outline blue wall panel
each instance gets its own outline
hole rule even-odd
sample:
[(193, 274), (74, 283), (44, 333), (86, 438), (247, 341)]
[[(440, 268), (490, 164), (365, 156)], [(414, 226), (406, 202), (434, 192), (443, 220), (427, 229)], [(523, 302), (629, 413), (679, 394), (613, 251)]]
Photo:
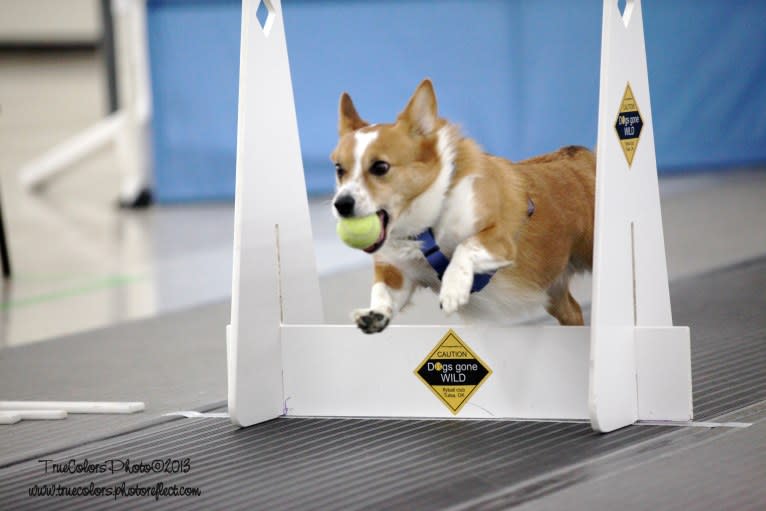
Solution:
[(700, 167), (743, 165), (766, 162), (766, 26), (766, 2), (742, 0), (680, 0), (676, 2), (663, 2), (656, 0), (645, 4), (645, 28), (658, 164), (664, 172)]
[(236, 2), (192, 1), (158, 1), (149, 3), (148, 23), (154, 115), (153, 128), (155, 192), (160, 202), (232, 198), (234, 189), (240, 24), (240, 5)]
[(404, 106), (420, 80), (427, 77), (433, 78), (443, 114), (461, 124), (491, 151), (507, 150), (514, 129), (513, 110), (513, 45), (510, 40), (517, 6), (514, 2), (446, 0), (440, 2), (420, 1), (384, 2), (380, 1), (336, 2), (329, 6), (324, 2), (306, 2), (285, 10), (289, 48), (306, 174), (310, 189), (326, 191), (332, 188), (334, 172), (328, 156), (337, 139), (337, 109), (339, 95), (344, 90), (350, 93), (361, 115), (371, 122), (391, 122)]
[[(568, 144), (595, 146), (601, 14), (600, 0), (567, 1), (563, 0), (283, 0), (302, 149), (309, 191), (326, 194), (333, 186), (333, 171), (327, 157), (336, 140), (337, 99), (344, 89), (352, 95), (362, 116), (373, 122), (392, 121), (420, 80), (427, 75), (434, 80), (442, 112), (491, 151), (517, 160)], [(678, 0), (673, 2), (644, 0), (644, 11), (658, 162), (662, 171), (766, 161), (766, 93), (762, 84), (766, 78), (766, 3), (751, 1)], [(240, 7), (238, 0), (149, 0), (149, 24), (155, 111), (156, 190), (161, 202), (233, 197)]]

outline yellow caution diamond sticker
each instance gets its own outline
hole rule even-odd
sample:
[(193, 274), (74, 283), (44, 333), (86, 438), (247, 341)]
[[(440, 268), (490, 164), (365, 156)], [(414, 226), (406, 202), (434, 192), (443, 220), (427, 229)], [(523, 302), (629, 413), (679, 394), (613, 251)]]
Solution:
[(449, 409), (455, 416), (466, 403), (470, 397), (492, 373), (490, 369), (451, 328), (443, 337), (436, 346), (417, 367), (414, 372)]
[(629, 83), (628, 82), (620, 106), (615, 127), (619, 141), (629, 166), (631, 166), (639, 141), (643, 123), (637, 103)]

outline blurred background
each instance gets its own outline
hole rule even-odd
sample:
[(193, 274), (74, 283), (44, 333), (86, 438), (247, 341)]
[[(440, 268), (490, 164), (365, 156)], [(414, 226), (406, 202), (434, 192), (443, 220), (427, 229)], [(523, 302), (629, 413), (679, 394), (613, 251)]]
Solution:
[[(229, 298), (230, 294), (241, 2), (231, 0), (0, 0), (0, 203), (13, 273), (0, 287), (0, 345), (11, 346)], [(337, 242), (328, 202), (335, 178), (327, 156), (335, 144), (337, 99), (342, 91), (350, 92), (362, 116), (374, 122), (393, 120), (423, 76), (433, 78), (442, 112), (490, 151), (516, 161), (569, 144), (596, 146), (601, 10), (600, 0), (283, 0), (283, 8), (319, 271), (328, 322), (347, 322), (350, 309), (367, 304), (371, 273), (368, 258)], [(755, 0), (644, 0), (644, 20), (669, 269), (673, 280), (766, 254), (766, 3)], [(424, 293), (400, 322), (432, 322), (442, 319), (434, 297)], [(577, 296), (588, 302), (588, 280), (577, 284)]]

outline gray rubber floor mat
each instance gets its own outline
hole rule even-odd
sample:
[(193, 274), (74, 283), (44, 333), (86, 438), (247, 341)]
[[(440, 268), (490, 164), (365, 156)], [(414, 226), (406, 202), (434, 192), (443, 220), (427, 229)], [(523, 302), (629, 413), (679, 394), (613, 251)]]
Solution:
[[(56, 460), (88, 460), (95, 463), (116, 458), (149, 461), (155, 459), (190, 459), (190, 472), (179, 475), (154, 474), (133, 476), (121, 472), (114, 474), (45, 474), (43, 464), (31, 460), (17, 470), (3, 471), (0, 492), (5, 509), (46, 509), (49, 505), (76, 504), (78, 509), (103, 509), (115, 503), (108, 498), (29, 497), (29, 488), (44, 484), (58, 484), (73, 487), (87, 487), (94, 479), (99, 486), (110, 487), (123, 483), (152, 487), (161, 482), (168, 486), (182, 483), (203, 493), (198, 497), (168, 497), (161, 499), (162, 509), (237, 509), (439, 509), (481, 496), (506, 484), (539, 475), (574, 460), (607, 454), (629, 443), (639, 442), (668, 428), (642, 427), (626, 429), (607, 436), (594, 434), (586, 424), (520, 423), (489, 421), (430, 421), (327, 419), (280, 419), (241, 430), (220, 419), (185, 419), (51, 457)], [(131, 497), (118, 501), (124, 509), (145, 509), (151, 498)]]
[(766, 290), (766, 259), (759, 259), (727, 269), (673, 283), (671, 289), (674, 324), (691, 326), (692, 346), (692, 359), (695, 418), (701, 421), (766, 399)]
[[(44, 464), (32, 459), (0, 470), (0, 499), (3, 509), (25, 509), (75, 507), (79, 509), (125, 508), (132, 509), (497, 509), (518, 505), (546, 504), (555, 497), (604, 479), (598, 469), (623, 458), (629, 466), (640, 454), (643, 467), (654, 458), (670, 460), (699, 474), (698, 487), (706, 474), (704, 461), (717, 457), (734, 464), (749, 442), (762, 442), (762, 426), (737, 430), (635, 426), (606, 435), (594, 434), (587, 424), (486, 421), (423, 421), (283, 418), (245, 429), (236, 429), (224, 419), (181, 419), (46, 456), (55, 462), (98, 463), (113, 459), (149, 463), (154, 460), (188, 460), (188, 472), (182, 473), (45, 473)], [(697, 419), (715, 419), (759, 403), (766, 399), (766, 309), (762, 291), (766, 282), (766, 259), (672, 285), (675, 323), (691, 325)], [(183, 486), (199, 496), (125, 497), (30, 497), (30, 493), (57, 490), (51, 485), (74, 488), (120, 488), (124, 481), (126, 489)], [(761, 448), (753, 448), (742, 472), (728, 472), (722, 466), (712, 476), (739, 478), (726, 484), (724, 493), (763, 483), (745, 477), (747, 469), (763, 460)], [(651, 469), (636, 480), (645, 487), (660, 489), (674, 481), (655, 481), (652, 477), (676, 477), (681, 486), (689, 477)], [(622, 501), (621, 509), (642, 509), (641, 488), (626, 488), (620, 483), (614, 490), (627, 493), (631, 500)], [(697, 443), (713, 450), (699, 458), (675, 458)], [(687, 499), (685, 509), (705, 509), (705, 503)], [(766, 416), (761, 407), (753, 420)], [(680, 485), (677, 498), (684, 498)]]
[(111, 328), (94, 330), (40, 343), (31, 344), (0, 351), (0, 400), (45, 400), (144, 401), (147, 409), (142, 413), (127, 415), (71, 415), (64, 421), (26, 421), (7, 427), (0, 427), (0, 467), (30, 457), (165, 421), (162, 414), (172, 410), (204, 408), (226, 399), (225, 326), (229, 317), (228, 302), (203, 306), (154, 318), (124, 323)]
[[(530, 501), (517, 509), (525, 511), (560, 510), (564, 509), (603, 510), (624, 510), (636, 509), (669, 511), (718, 510), (761, 511), (766, 509), (766, 440), (766, 423), (762, 422), (746, 430), (733, 431), (724, 436), (694, 447), (673, 452), (632, 468), (565, 488), (547, 497)], [(503, 509), (508, 507), (502, 495), (494, 499), (483, 501), (482, 509)]]

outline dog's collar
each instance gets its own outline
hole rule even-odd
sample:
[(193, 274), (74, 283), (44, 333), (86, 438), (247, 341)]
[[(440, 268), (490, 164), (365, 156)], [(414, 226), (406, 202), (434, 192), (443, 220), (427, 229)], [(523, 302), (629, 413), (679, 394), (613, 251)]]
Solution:
[[(440, 281), (441, 281), (450, 261), (444, 254), (436, 242), (431, 227), (424, 231), (415, 237), (416, 240), (421, 242), (420, 250), (430, 265), (436, 272)], [(473, 282), (471, 292), (477, 292), (483, 289), (489, 282), (495, 272), (489, 272), (491, 273), (474, 274)]]

